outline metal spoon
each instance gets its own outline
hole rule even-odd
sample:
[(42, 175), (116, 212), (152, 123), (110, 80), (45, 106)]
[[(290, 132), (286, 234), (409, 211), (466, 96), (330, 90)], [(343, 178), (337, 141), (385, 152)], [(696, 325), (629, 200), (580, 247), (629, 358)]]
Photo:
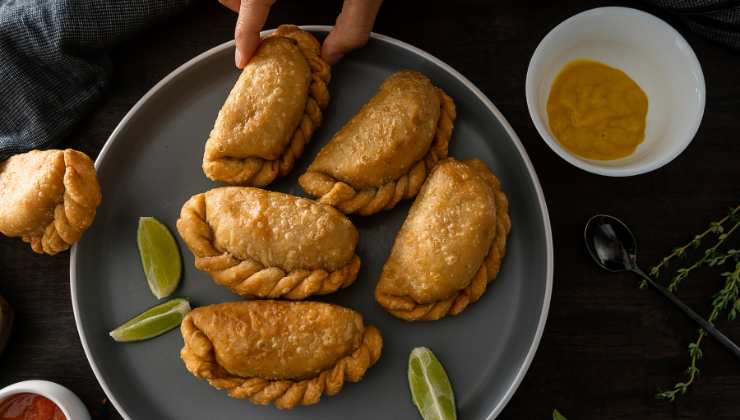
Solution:
[(713, 337), (740, 359), (740, 347), (685, 304), (674, 295), (647, 275), (636, 264), (636, 241), (634, 236), (627, 226), (617, 218), (607, 215), (595, 215), (588, 220), (584, 232), (584, 238), (588, 252), (597, 264), (606, 270), (612, 272), (631, 271), (642, 278), (669, 300), (677, 306), (689, 317), (701, 326), (707, 333)]

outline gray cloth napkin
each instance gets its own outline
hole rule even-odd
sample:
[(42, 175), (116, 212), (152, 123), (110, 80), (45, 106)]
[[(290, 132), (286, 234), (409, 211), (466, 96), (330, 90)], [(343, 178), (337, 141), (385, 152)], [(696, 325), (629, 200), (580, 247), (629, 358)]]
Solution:
[(111, 47), (154, 22), (184, 10), (190, 0), (10, 0), (0, 0), (0, 161), (12, 154), (50, 145), (64, 136), (72, 126), (88, 113), (101, 96), (108, 82), (111, 68), (107, 52)]
[(735, 50), (740, 51), (740, 0), (643, 0), (646, 2), (659, 7), (665, 11), (678, 16), (686, 23), (689, 28), (711, 40), (724, 44)]

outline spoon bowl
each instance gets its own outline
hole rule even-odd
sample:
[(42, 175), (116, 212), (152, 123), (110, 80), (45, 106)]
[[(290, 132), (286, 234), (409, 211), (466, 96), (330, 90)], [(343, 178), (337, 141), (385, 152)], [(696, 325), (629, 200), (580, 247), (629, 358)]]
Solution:
[(636, 266), (636, 240), (630, 229), (621, 221), (615, 217), (604, 214), (594, 215), (589, 219), (584, 230), (584, 239), (588, 252), (597, 264), (607, 271), (614, 272), (633, 270)]

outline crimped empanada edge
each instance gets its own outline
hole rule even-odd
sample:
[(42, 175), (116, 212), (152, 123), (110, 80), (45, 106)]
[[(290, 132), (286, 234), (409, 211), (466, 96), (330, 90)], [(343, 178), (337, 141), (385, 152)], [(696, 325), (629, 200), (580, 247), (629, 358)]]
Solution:
[(265, 186), (271, 183), (279, 176), (286, 176), (291, 170), (315, 131), (320, 125), (322, 121), (322, 113), (328, 104), (330, 98), (328, 86), (331, 76), (330, 66), (320, 56), (320, 48), (317, 40), (309, 33), (293, 25), (281, 25), (270, 37), (278, 36), (290, 39), (294, 41), (305, 58), (311, 71), (311, 82), (309, 86), (304, 114), (294, 132), (288, 145), (278, 159), (270, 160), (255, 156), (245, 158), (223, 157), (215, 159), (203, 159), (203, 171), (209, 179), (234, 185)]
[(190, 198), (183, 206), (176, 226), (179, 234), (195, 257), (195, 265), (197, 269), (207, 272), (217, 284), (227, 287), (238, 295), (265, 298), (284, 298), (294, 300), (301, 300), (313, 295), (328, 294), (349, 286), (356, 280), (361, 263), (358, 255), (354, 254), (347, 264), (335, 271), (302, 269), (290, 271), (277, 267), (266, 267), (254, 259), (242, 260), (225, 251), (221, 251), (216, 248), (212, 230), (206, 219), (205, 193), (200, 193)]
[(83, 233), (91, 225), (94, 220), (97, 208), (102, 201), (102, 197), (95, 169), (92, 161), (85, 153), (70, 149), (64, 149), (63, 154), (65, 169), (63, 179), (64, 193), (61, 201), (54, 207), (54, 218), (44, 229), (42, 235), (27, 235), (22, 237), (23, 241), (30, 244), (34, 252), (54, 255), (69, 249), (71, 245), (79, 241)]
[(227, 390), (231, 398), (248, 399), (253, 403), (263, 405), (272, 404), (281, 409), (291, 409), (299, 405), (310, 405), (318, 403), (323, 394), (332, 396), (340, 392), (346, 381), (359, 382), (369, 367), (375, 364), (381, 356), (383, 343), (382, 336), (375, 326), (366, 326), (360, 345), (351, 353), (339, 359), (332, 367), (321, 372), (314, 377), (302, 380), (273, 380), (258, 378), (247, 378), (231, 375), (219, 365), (214, 355), (212, 344), (206, 335), (195, 325), (190, 316), (186, 316), (182, 323), (181, 328), (184, 344), (181, 354), (181, 358), (185, 364), (187, 370), (197, 377), (205, 379), (215, 388)]
[(378, 286), (375, 290), (375, 297), (377, 302), (392, 315), (408, 321), (430, 321), (439, 319), (449, 315), (458, 315), (469, 305), (477, 301), (485, 292), (489, 283), (497, 277), (503, 259), (506, 253), (507, 238), (511, 227), (511, 221), (508, 212), (508, 199), (501, 189), (500, 181), (480, 160), (475, 159), (463, 161), (477, 172), (494, 190), (496, 205), (496, 233), (490, 248), (489, 252), (468, 286), (456, 293), (448, 299), (426, 304), (419, 304), (408, 296), (399, 296), (382, 293)]
[(352, 214), (369, 215), (395, 207), (400, 200), (412, 198), (417, 194), (428, 174), (439, 161), (447, 157), (449, 144), (457, 115), (454, 101), (440, 88), (434, 87), (440, 98), (440, 113), (434, 138), (426, 155), (414, 164), (408, 172), (397, 179), (376, 188), (369, 188), (357, 190), (352, 186), (325, 173), (309, 170), (299, 178), (299, 183), (306, 192), (318, 198), (319, 202), (333, 206), (346, 214)]

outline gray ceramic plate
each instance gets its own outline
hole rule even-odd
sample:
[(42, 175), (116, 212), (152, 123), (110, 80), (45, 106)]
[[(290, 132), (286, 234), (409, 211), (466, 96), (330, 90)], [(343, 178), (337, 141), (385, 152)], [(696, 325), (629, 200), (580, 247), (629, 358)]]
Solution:
[[(248, 418), (273, 419), (319, 418), (324, 419), (412, 419), (418, 417), (407, 388), (406, 368), (409, 351), (416, 346), (429, 346), (446, 366), (455, 390), (460, 419), (490, 419), (496, 416), (514, 393), (534, 355), (545, 324), (552, 286), (553, 258), (551, 232), (545, 202), (536, 175), (517, 136), (494, 105), (462, 75), (429, 54), (389, 37), (374, 35), (367, 46), (347, 56), (332, 72), (331, 99), (324, 123), (290, 175), (269, 187), (280, 191), (303, 195), (296, 181), (324, 143), (372, 96), (383, 79), (396, 70), (411, 68), (424, 73), (456, 100), (458, 115), (449, 154), (458, 158), (479, 157), (496, 171), (509, 197), (513, 227), (501, 273), (482, 298), (458, 316), (431, 323), (407, 323), (392, 317), (374, 303), (373, 291), (381, 268), (411, 203), (404, 202), (395, 209), (369, 217), (352, 217), (360, 232), (359, 254), (363, 263), (359, 278), (351, 287), (321, 299), (361, 311), (367, 323), (378, 326), (384, 337), (383, 356), (360, 383), (347, 385), (336, 397), (324, 397), (318, 405), (283, 411), (230, 398), (187, 373), (178, 356), (183, 342), (178, 330), (142, 343), (116, 344), (108, 335), (109, 330), (157, 303), (148, 289), (137, 253), (136, 229), (139, 216), (154, 216), (174, 230), (181, 205), (192, 195), (216, 186), (201, 173), (202, 148), (216, 116), (239, 73), (233, 67), (233, 43), (225, 43), (187, 62), (159, 83), (134, 106), (109, 138), (96, 163), (104, 197), (94, 224), (71, 253), (71, 290), (78, 330), (88, 359), (106, 394), (124, 417), (132, 419), (225, 419)], [(174, 296), (187, 297), (196, 306), (238, 299), (194, 268), (192, 256), (181, 241), (184, 269), (182, 283)], [(328, 27), (307, 27), (323, 37)]]

